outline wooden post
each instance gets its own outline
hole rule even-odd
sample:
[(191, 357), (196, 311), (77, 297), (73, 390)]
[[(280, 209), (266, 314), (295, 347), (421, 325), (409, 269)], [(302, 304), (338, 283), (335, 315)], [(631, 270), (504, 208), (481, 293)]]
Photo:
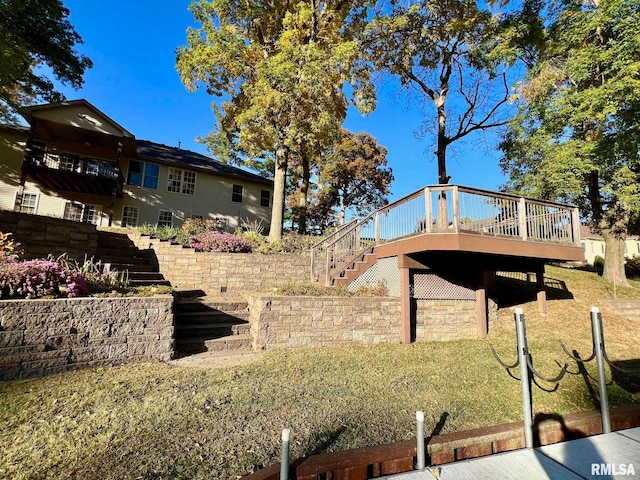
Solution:
[(536, 273), (536, 280), (537, 300), (539, 312), (545, 314), (547, 313), (547, 309), (546, 294), (544, 287), (544, 277), (545, 267), (543, 263), (538, 269)]
[(453, 213), (452, 224), (454, 232), (457, 233), (459, 232), (460, 221), (459, 200), (459, 195), (458, 186), (452, 186), (452, 205)]
[(411, 344), (411, 309), (410, 286), (410, 268), (404, 267), (400, 269), (400, 280), (401, 294), (400, 298), (401, 304), (401, 343), (407, 344)]
[(528, 237), (527, 232), (526, 204), (525, 198), (520, 198), (518, 202), (518, 207), (517, 205), (518, 213), (518, 219), (519, 235), (521, 239), (526, 241)]
[(425, 187), (424, 193), (425, 195), (425, 204), (426, 212), (425, 223), (426, 221), (425, 229), (426, 233), (430, 233), (432, 228), (432, 213), (431, 192), (429, 187)]
[(476, 299), (477, 333), (479, 338), (483, 338), (487, 336), (488, 332), (487, 311), (486, 284), (485, 272), (482, 271), (477, 274)]
[(577, 207), (572, 209), (571, 216), (573, 242), (576, 246), (580, 246), (581, 237), (580, 236), (580, 228), (579, 211)]

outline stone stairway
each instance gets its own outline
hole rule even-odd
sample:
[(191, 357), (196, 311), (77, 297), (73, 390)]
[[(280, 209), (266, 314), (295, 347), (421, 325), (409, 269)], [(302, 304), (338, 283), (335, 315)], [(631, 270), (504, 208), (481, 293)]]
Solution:
[(599, 305), (609, 308), (621, 317), (633, 320), (640, 321), (640, 300), (622, 299), (609, 299), (605, 300), (597, 300)]
[(143, 251), (139, 250), (126, 234), (108, 231), (98, 230), (98, 245), (95, 257), (102, 262), (105, 267), (120, 272), (126, 271), (131, 286), (170, 285), (169, 281), (165, 280), (163, 276), (153, 264), (150, 258)]
[(176, 358), (186, 358), (191, 356), (191, 360), (197, 364), (197, 360), (215, 360), (215, 364), (234, 363), (233, 359), (248, 359), (254, 356), (250, 331), (248, 304), (245, 300), (234, 300), (223, 298), (212, 299), (207, 297), (197, 298), (182, 298), (178, 296), (174, 304), (174, 313), (176, 348)]

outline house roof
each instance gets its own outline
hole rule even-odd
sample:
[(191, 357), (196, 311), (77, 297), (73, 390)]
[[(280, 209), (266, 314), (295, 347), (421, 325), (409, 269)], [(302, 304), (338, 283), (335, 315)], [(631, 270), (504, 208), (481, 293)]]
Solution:
[(266, 184), (271, 186), (274, 183), (270, 180), (253, 173), (231, 165), (225, 164), (207, 156), (194, 152), (145, 140), (140, 140), (136, 139), (136, 149), (139, 157), (151, 160), (175, 165), (183, 167), (189, 167), (226, 176), (240, 178), (251, 181)]
[(57, 103), (44, 104), (22, 107), (19, 111), (29, 124), (33, 124), (33, 120), (38, 119), (68, 125), (74, 127), (106, 134), (132, 138), (134, 135), (127, 130), (85, 99), (77, 99), (79, 100), (65, 101)]

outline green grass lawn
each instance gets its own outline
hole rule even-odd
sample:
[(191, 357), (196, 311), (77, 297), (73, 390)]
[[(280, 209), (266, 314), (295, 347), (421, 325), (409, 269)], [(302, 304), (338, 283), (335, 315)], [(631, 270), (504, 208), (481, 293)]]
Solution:
[[(507, 362), (515, 360), (515, 333), (512, 307), (500, 311), (500, 322), (487, 339), (406, 345), (354, 346), (266, 352), (256, 363), (217, 370), (191, 369), (160, 364), (140, 364), (111, 368), (93, 368), (35, 379), (0, 383), (0, 478), (15, 479), (67, 478), (90, 479), (232, 479), (279, 460), (279, 441), (282, 428), (292, 428), (292, 457), (409, 439), (414, 436), (415, 410), (425, 411), (427, 432), (446, 414), (443, 433), (521, 420), (520, 383), (510, 378), (492, 357), (489, 341)], [(591, 354), (589, 308), (596, 298), (610, 298), (613, 292), (594, 274), (549, 267), (547, 276), (565, 283), (574, 298), (550, 301), (547, 316), (538, 314), (535, 302), (524, 304), (530, 344), (537, 369), (550, 377), (558, 371), (555, 361), (565, 362), (558, 338), (584, 356)], [(583, 375), (567, 375), (555, 393), (534, 390), (534, 411), (561, 414), (595, 409)], [(617, 360), (639, 359), (640, 322), (624, 320), (604, 311), (605, 333), (610, 358)], [(612, 407), (640, 403), (640, 394), (613, 384), (608, 391)], [(615, 292), (619, 296), (640, 298), (640, 287), (636, 284), (631, 288)], [(587, 367), (595, 375), (594, 366)]]

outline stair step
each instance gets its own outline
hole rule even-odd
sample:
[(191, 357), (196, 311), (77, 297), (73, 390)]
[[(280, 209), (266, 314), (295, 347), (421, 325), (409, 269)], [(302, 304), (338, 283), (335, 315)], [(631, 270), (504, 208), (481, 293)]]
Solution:
[(192, 339), (176, 339), (176, 349), (180, 354), (191, 353), (199, 353), (207, 351), (251, 350), (252, 339), (250, 335), (234, 335), (210, 340)]
[(177, 357), (170, 362), (178, 366), (210, 368), (221, 367), (236, 366), (259, 359), (260, 354), (248, 349), (213, 351), (187, 355), (181, 357), (178, 352)]
[(140, 271), (135, 270), (133, 271), (128, 271), (128, 275), (129, 281), (136, 280), (159, 281), (165, 280), (162, 274), (158, 272)]
[(155, 268), (151, 265), (145, 264), (119, 263), (108, 263), (103, 262), (103, 265), (111, 270), (122, 271), (150, 272), (155, 272)]
[(248, 320), (249, 316), (248, 310), (224, 311), (217, 310), (211, 311), (205, 311), (177, 312), (174, 304), (174, 313), (176, 320), (176, 324), (209, 324), (235, 322), (243, 322)]
[(174, 304), (174, 313), (204, 313), (227, 312), (241, 312), (246, 311), (248, 307), (248, 302), (241, 300), (235, 301), (231, 300), (227, 301), (221, 300), (206, 300), (202, 301), (179, 301)]
[(188, 324), (176, 325), (175, 330), (175, 339), (181, 339), (206, 340), (243, 335), (249, 335), (251, 326), (248, 322), (225, 322), (227, 323), (207, 324)]
[(171, 286), (171, 285), (170, 281), (166, 280), (131, 280), (130, 279), (129, 284), (134, 287), (139, 286)]

